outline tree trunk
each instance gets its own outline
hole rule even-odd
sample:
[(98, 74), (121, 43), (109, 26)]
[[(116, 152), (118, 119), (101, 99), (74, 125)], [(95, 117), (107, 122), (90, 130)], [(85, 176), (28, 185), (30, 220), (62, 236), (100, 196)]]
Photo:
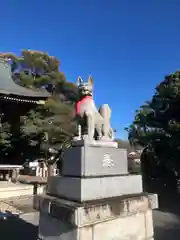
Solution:
[(53, 176), (53, 172), (54, 166), (52, 164), (48, 164), (48, 178), (52, 176)]

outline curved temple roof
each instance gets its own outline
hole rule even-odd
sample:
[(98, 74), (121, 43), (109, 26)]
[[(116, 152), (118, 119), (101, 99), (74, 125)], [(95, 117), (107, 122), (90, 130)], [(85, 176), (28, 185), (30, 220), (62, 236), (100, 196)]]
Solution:
[(48, 92), (40, 92), (34, 91), (30, 89), (25, 88), (18, 85), (14, 82), (11, 76), (11, 68), (9, 64), (8, 65), (7, 60), (0, 58), (0, 94), (11, 95), (16, 95), (24, 97), (41, 98), (45, 98), (49, 97), (49, 96)]

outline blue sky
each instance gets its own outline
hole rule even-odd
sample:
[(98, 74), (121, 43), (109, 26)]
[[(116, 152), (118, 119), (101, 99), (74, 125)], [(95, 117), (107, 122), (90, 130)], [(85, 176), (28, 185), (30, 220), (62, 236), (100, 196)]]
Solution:
[(127, 138), (124, 128), (132, 122), (135, 110), (146, 100), (152, 97), (155, 86), (162, 80), (164, 75), (168, 74), (180, 68), (180, 13), (179, 15), (180, 4), (180, 0), (65, 0), (30, 0), (1, 0), (0, 43), (0, 52), (6, 51), (20, 53), (21, 48), (46, 51), (51, 55), (55, 55), (61, 62), (61, 69), (70, 81), (75, 81), (79, 74), (86, 79), (89, 73), (93, 76), (95, 83), (95, 101), (98, 106), (103, 103), (108, 103), (112, 109), (112, 121), (113, 127), (117, 129), (117, 133), (118, 137)]

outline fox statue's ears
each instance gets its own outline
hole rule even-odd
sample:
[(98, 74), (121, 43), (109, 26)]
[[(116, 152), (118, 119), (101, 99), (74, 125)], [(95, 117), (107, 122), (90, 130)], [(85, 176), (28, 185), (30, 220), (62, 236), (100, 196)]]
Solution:
[[(78, 86), (82, 84), (83, 83), (83, 79), (79, 76), (77, 80), (77, 84), (76, 82), (77, 86)], [(91, 76), (89, 76), (88, 80), (88, 84), (92, 86), (93, 86), (93, 80)]]
[(83, 81), (81, 77), (79, 76), (77, 80), (77, 86), (78, 86), (83, 83)]
[(93, 80), (91, 76), (89, 76), (88, 80), (88, 84), (92, 86), (93, 86)]

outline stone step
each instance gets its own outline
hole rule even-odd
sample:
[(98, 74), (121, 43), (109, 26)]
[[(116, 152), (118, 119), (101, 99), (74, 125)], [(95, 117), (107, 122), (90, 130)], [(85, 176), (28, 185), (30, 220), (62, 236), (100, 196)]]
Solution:
[(22, 184), (16, 183), (16, 184), (5, 182), (1, 183), (0, 181), (0, 199), (10, 198), (13, 197), (27, 195), (32, 195), (33, 193), (33, 187), (32, 185)]
[(55, 196), (80, 202), (90, 201), (100, 199), (104, 199), (131, 194), (135, 194), (142, 193), (143, 189), (142, 188), (142, 179), (141, 175), (128, 175), (126, 176), (111, 176), (107, 177), (85, 178), (74, 178), (57, 176), (49, 178), (47, 189), (48, 194)]
[[(12, 183), (6, 182), (0, 182), (0, 199), (5, 199), (15, 197), (30, 195), (33, 195), (34, 191), (34, 186), (29, 184)], [(41, 189), (38, 189), (38, 193), (42, 193)]]

